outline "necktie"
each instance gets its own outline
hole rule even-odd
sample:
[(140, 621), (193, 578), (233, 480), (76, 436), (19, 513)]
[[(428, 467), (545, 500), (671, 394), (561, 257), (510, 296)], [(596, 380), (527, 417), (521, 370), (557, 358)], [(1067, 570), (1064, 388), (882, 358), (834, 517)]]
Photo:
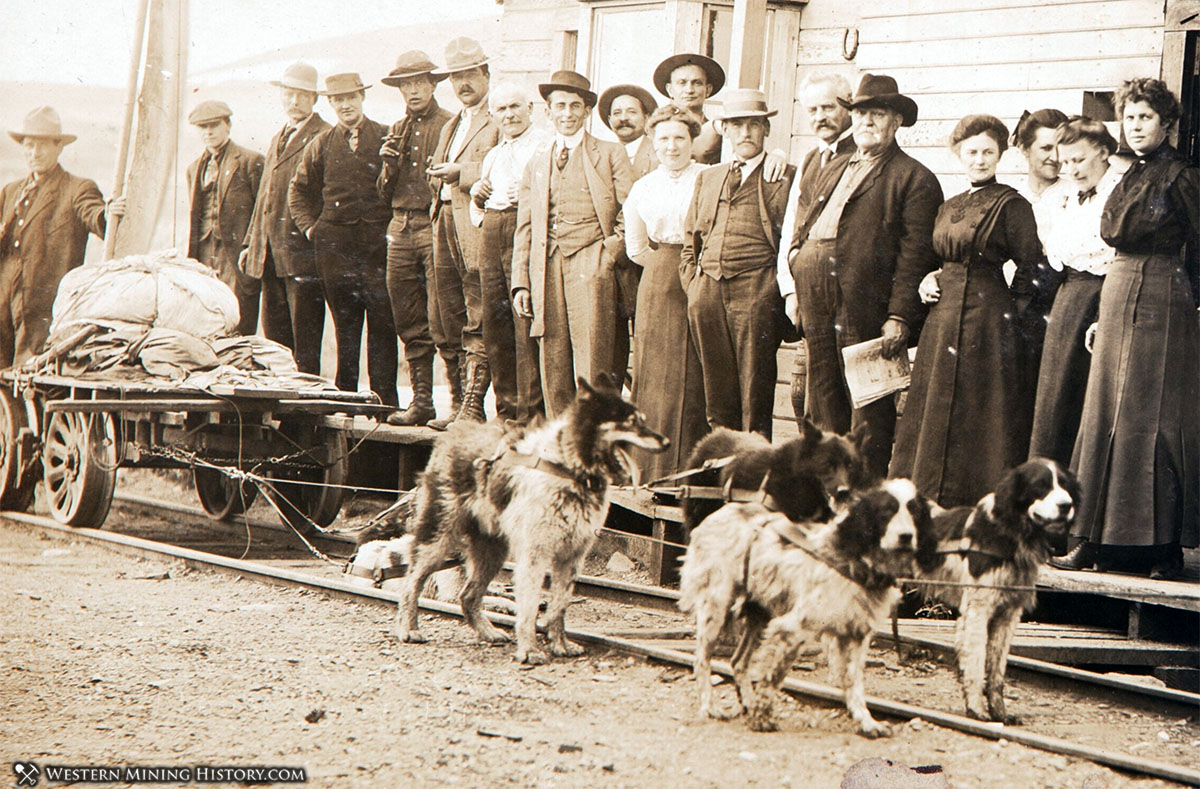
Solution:
[(284, 127), (280, 135), (279, 141), (277, 145), (277, 156), (282, 155), (291, 137), (296, 132), (296, 127), (289, 124)]
[(820, 168), (823, 169), (827, 166), (832, 156), (833, 152), (831, 148), (826, 148), (820, 152)]
[(569, 150), (564, 144), (560, 144), (556, 162), (556, 166), (559, 171), (563, 170), (567, 163), (569, 158)]
[(358, 149), (359, 137), (359, 127), (350, 130), (348, 141), (351, 150), (356, 153)]
[(1089, 189), (1079, 192), (1077, 198), (1080, 205), (1095, 197), (1097, 193), (1096, 187), (1094, 186)]
[(745, 163), (735, 159), (731, 164), (730, 171), (727, 180), (727, 196), (731, 201), (740, 186), (742, 181), (742, 174), (741, 169)]
[(219, 166), (216, 159), (216, 156), (210, 155), (206, 164), (202, 177), (202, 185), (204, 189), (211, 189), (217, 181), (219, 170)]

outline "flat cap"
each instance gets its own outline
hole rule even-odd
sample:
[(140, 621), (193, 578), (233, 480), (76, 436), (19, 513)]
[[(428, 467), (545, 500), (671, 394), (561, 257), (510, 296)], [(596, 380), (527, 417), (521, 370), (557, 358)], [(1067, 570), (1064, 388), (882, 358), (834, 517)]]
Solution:
[(216, 100), (206, 100), (197, 105), (188, 115), (188, 124), (198, 125), (222, 119), (227, 120), (231, 119), (232, 113), (228, 105), (224, 102)]

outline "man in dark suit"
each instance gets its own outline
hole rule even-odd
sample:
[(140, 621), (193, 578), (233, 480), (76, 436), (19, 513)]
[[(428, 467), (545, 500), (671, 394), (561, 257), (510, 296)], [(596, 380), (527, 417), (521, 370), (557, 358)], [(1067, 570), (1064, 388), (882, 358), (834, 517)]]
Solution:
[[(89, 232), (103, 239), (106, 227), (105, 200), (94, 182), (68, 174), (57, 162), (64, 147), (77, 139), (75, 135), (63, 133), (58, 113), (46, 105), (29, 112), (21, 128), (7, 132), (22, 148), (29, 175), (6, 185), (0, 193), (0, 369), (19, 364), (40, 351), (49, 334), (52, 306), (60, 280), (67, 272), (83, 263)], [(118, 216), (124, 204), (114, 200), (111, 213)]]
[(555, 130), (555, 141), (535, 151), (522, 177), (513, 254), (513, 305), (518, 315), (532, 319), (530, 335), (538, 339), (545, 406), (550, 418), (564, 414), (574, 398), (577, 375), (592, 380), (601, 373), (623, 376), (630, 335), (617, 307), (615, 264), (624, 248), (618, 221), (618, 213), (634, 180), (628, 156), (620, 144), (594, 139), (583, 127), (597, 99), (585, 76), (563, 69), (538, 87)]
[(289, 184), (300, 162), (304, 147), (318, 134), (331, 127), (313, 109), (317, 96), (317, 71), (307, 64), (298, 61), (286, 69), (281, 80), (271, 82), (280, 89), (280, 97), (287, 122), (272, 139), (267, 152), (264, 173), (239, 266), (246, 275), (260, 280), (262, 288), (262, 323), (265, 336), (292, 349), (300, 372), (319, 374), (325, 311), (325, 299), (312, 245), (292, 219), (287, 203)]
[(328, 75), (324, 92), (338, 119), (337, 125), (317, 135), (305, 149), (288, 191), (288, 207), (296, 224), (314, 244), (315, 258), (335, 326), (338, 358), (336, 384), (341, 390), (356, 391), (358, 387), (360, 353), (364, 316), (368, 331), (367, 350), (368, 370), (371, 388), (386, 405), (397, 406), (397, 339), (386, 284), (386, 227), (391, 217), (390, 207), (380, 199), (375, 185), (382, 168), (380, 150), (388, 127), (367, 118), (362, 109), (366, 88), (357, 73)]
[(865, 422), (870, 432), (864, 451), (870, 473), (885, 477), (890, 457), (896, 415), (894, 398), (883, 398), (856, 410), (851, 407), (840, 349), (882, 336), (884, 357), (894, 358), (906, 352), (911, 330), (924, 314), (917, 290), (923, 276), (936, 267), (931, 231), (943, 194), (936, 176), (901, 150), (895, 140), (896, 129), (916, 123), (917, 104), (900, 93), (893, 77), (865, 74), (853, 99), (838, 101), (851, 112), (856, 153), (835, 158), (817, 180), (811, 196), (803, 200), (791, 246), (791, 270), (798, 298), (799, 326), (807, 345), (807, 413), (819, 427), (843, 433)]
[(430, 426), (441, 430), (457, 418), (484, 422), (483, 400), (491, 381), (482, 330), (483, 311), (478, 257), (479, 231), (470, 221), (471, 188), (479, 178), (483, 158), (500, 140), (500, 131), (491, 118), (487, 107), (490, 78), (488, 59), (478, 42), (462, 36), (448, 43), (445, 53), (446, 66), (434, 74), (448, 77), (463, 108), (444, 124), (428, 173), (436, 195), (431, 210), (434, 240), (434, 261), (433, 306), (430, 310), (431, 330), (446, 363), (455, 414), (429, 422)]
[(597, 112), (603, 123), (616, 135), (628, 154), (634, 173), (635, 181), (656, 168), (658, 161), (652, 142), (645, 134), (646, 119), (658, 106), (650, 92), (639, 86), (630, 84), (611, 86), (600, 94), (597, 105)]
[(186, 170), (191, 197), (188, 256), (207, 264), (235, 294), (238, 300), (240, 317), (236, 330), (239, 335), (255, 334), (258, 322), (259, 281), (243, 273), (237, 265), (253, 212), (264, 169), (264, 159), (262, 155), (239, 146), (230, 139), (231, 111), (225, 102), (208, 100), (198, 104), (189, 115), (188, 122), (198, 128), (205, 150)]
[(758, 432), (770, 439), (776, 370), (776, 352), (783, 337), (784, 321), (783, 305), (774, 271), (788, 191), (796, 169), (788, 164), (781, 179), (770, 183), (764, 179), (764, 143), (774, 111), (768, 110), (764, 93), (756, 89), (729, 90), (716, 125), (733, 148), (733, 162), (709, 168), (699, 174), (684, 226), (685, 234), (679, 273), (687, 296), (689, 328), (696, 343), (703, 371), (707, 418), (710, 426)]
[[(397, 88), (404, 97), (407, 115), (392, 126), (382, 148), (383, 169), (377, 183), (380, 197), (392, 207), (392, 217), (387, 234), (388, 263), (387, 281), (394, 321), (404, 348), (413, 394), (408, 407), (389, 416), (389, 424), (405, 426), (423, 425), (436, 417), (432, 395), (435, 340), (431, 334), (428, 303), (435, 278), (430, 211), (433, 195), (425, 169), (433, 155), (441, 132), (453, 115), (439, 106), (433, 94), (437, 83), (446, 77), (433, 75), (436, 68), (424, 51), (412, 50), (399, 56), (394, 70), (380, 81)], [(456, 364), (461, 338), (450, 340), (439, 333), (437, 339), (447, 365)]]

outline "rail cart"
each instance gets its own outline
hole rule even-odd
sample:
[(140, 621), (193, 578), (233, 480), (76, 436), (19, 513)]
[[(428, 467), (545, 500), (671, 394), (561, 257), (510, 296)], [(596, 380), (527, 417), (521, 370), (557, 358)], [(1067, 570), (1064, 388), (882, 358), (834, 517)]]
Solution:
[(372, 395), (335, 391), (310, 392), (230, 386), (195, 389), (164, 381), (101, 380), (12, 370), (0, 371), (0, 509), (28, 510), (40, 480), (51, 515), (61, 523), (79, 527), (101, 527), (110, 508), (119, 467), (191, 468), (201, 505), (211, 518), (222, 519), (241, 513), (262, 489), (286, 523), (306, 533), (334, 521), (344, 498), (348, 447), (343, 432), (321, 423), (328, 414), (377, 415), (392, 410), (374, 403)]

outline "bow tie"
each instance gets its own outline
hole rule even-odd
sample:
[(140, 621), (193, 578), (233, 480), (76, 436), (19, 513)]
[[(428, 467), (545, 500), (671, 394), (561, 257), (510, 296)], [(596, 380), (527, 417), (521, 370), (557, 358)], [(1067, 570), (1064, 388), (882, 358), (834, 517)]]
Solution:
[(1080, 205), (1095, 197), (1097, 193), (1096, 187), (1094, 186), (1087, 190), (1081, 191), (1078, 194), (1077, 198)]

